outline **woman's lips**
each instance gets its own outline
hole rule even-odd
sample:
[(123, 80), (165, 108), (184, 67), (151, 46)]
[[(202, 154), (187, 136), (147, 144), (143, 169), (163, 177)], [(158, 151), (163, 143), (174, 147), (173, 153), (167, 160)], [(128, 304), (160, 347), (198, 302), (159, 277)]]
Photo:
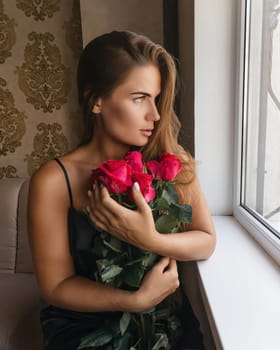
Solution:
[(141, 133), (145, 136), (149, 136), (148, 137), (152, 135), (152, 129), (140, 129)]

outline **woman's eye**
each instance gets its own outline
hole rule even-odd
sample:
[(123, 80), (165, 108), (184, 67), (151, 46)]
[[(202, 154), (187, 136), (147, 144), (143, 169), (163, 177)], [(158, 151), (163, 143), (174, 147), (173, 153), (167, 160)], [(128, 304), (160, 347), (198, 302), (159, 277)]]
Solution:
[(135, 104), (136, 103), (140, 103), (144, 100), (146, 96), (140, 96), (142, 97), (138, 97), (134, 99)]

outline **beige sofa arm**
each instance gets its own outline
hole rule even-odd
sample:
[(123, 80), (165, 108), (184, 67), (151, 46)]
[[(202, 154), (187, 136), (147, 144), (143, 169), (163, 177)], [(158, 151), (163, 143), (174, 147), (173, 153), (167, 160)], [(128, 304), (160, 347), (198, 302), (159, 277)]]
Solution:
[(28, 180), (21, 178), (15, 178), (11, 179), (5, 179), (0, 181), (0, 196), (1, 200), (0, 217), (0, 322), (0, 350), (20, 350), (24, 349), (33, 350), (38, 350), (42, 349), (42, 337), (39, 320), (39, 312), (42, 304), (38, 290), (33, 270), (28, 241), (26, 222), (26, 209), (28, 193)]
[(19, 178), (14, 179), (5, 179), (0, 181), (0, 196), (1, 200), (0, 221), (0, 272), (15, 272), (16, 261), (17, 239), (17, 223), (18, 203), (19, 193), (23, 182), (27, 179)]

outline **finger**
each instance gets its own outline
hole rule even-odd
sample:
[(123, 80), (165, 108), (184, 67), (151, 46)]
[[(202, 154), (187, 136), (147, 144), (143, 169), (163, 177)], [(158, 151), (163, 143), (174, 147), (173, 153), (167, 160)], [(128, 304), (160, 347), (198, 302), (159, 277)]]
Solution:
[(160, 259), (160, 260), (155, 266), (161, 270), (163, 272), (167, 269), (169, 265), (170, 259), (169, 257), (164, 257)]
[(177, 263), (175, 259), (170, 259), (169, 266), (169, 270), (174, 270), (172, 269), (177, 270)]
[(96, 190), (97, 189), (93, 188), (93, 191), (88, 191), (89, 204), (87, 208), (90, 218), (97, 226), (97, 223), (102, 222), (103, 224), (107, 221), (106, 220), (104, 216), (104, 214), (101, 209), (100, 211), (96, 203), (96, 196), (95, 194)]
[(176, 282), (175, 291), (180, 285), (178, 274), (177, 264), (176, 260), (172, 259), (170, 259), (170, 262), (168, 270), (168, 271), (173, 274), (172, 275), (176, 276)]
[(96, 185), (95, 183), (91, 186), (93, 187), (89, 190), (88, 191), (88, 196), (90, 208), (94, 211), (95, 211), (96, 203)]
[(91, 220), (95, 223), (100, 221), (104, 224), (106, 221), (106, 219), (102, 210), (99, 210), (96, 204), (97, 202), (98, 194), (96, 194), (97, 190), (97, 188), (96, 184), (93, 184), (92, 189), (92, 191), (88, 190), (89, 205), (87, 206), (87, 210), (90, 216)]
[(100, 186), (95, 183), (93, 187), (92, 195), (89, 195), (90, 199), (91, 206), (93, 213), (98, 214), (102, 217), (103, 217), (104, 221), (111, 223), (112, 221), (115, 217), (114, 213), (108, 210), (104, 204), (107, 200), (111, 200), (113, 201), (110, 196), (106, 187), (102, 185)]
[(93, 192), (92, 201), (93, 202), (92, 205), (95, 210), (97, 210), (98, 204), (100, 204), (99, 186), (96, 182), (95, 182), (92, 187), (92, 194)]
[(93, 191), (89, 190), (88, 193), (88, 198), (89, 202), (88, 203), (87, 210), (89, 214), (92, 221), (93, 221), (92, 216), (92, 214), (96, 212), (95, 202), (94, 195)]
[(150, 210), (150, 208), (141, 192), (139, 185), (137, 182), (135, 182), (132, 187), (132, 195), (135, 203), (137, 207), (140, 212), (145, 212), (148, 210)]
[(99, 190), (99, 198), (100, 204), (101, 204), (104, 211), (104, 214), (106, 214), (112, 218), (110, 219), (122, 217), (125, 213), (123, 212), (127, 209), (121, 205), (114, 200), (110, 195), (107, 188), (105, 186), (101, 186)]

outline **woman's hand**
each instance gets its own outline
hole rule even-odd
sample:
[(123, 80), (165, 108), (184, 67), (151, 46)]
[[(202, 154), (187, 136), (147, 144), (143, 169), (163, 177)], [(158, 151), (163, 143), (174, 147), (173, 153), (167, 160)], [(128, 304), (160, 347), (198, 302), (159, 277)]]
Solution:
[(179, 280), (178, 275), (177, 264), (175, 260), (167, 257), (164, 257), (148, 272), (143, 280), (139, 290), (136, 292), (135, 299), (136, 311), (141, 312), (155, 306), (165, 299), (166, 297), (175, 292), (179, 285)]
[(137, 186), (134, 185), (132, 190), (133, 198), (137, 207), (137, 210), (130, 210), (119, 204), (115, 200), (111, 198), (105, 186), (99, 186), (95, 184), (92, 191), (89, 191), (89, 202), (90, 204), (88, 208), (89, 216), (96, 226), (106, 231), (120, 239), (145, 250), (149, 251), (153, 251), (153, 248), (156, 244), (157, 239), (159, 235), (155, 228), (152, 212), (149, 206), (146, 202)]

